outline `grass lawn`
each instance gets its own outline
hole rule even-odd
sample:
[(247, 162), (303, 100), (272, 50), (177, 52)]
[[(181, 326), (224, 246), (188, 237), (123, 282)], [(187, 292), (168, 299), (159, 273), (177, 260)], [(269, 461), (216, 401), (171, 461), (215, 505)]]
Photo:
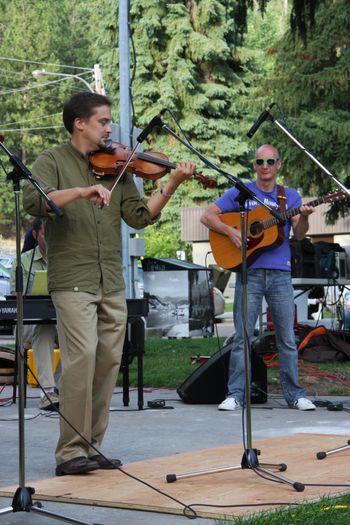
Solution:
[[(307, 392), (309, 396), (345, 396), (350, 395), (350, 361), (344, 362), (337, 362), (315, 363), (299, 360), (299, 380), (301, 384)], [(280, 392), (279, 370), (278, 366), (272, 366), (278, 363), (277, 359), (271, 361), (268, 370), (268, 392), (273, 393)]]
[[(221, 348), (224, 342), (225, 338), (207, 338), (201, 339), (151, 339), (145, 341), (144, 370), (144, 386), (157, 387), (175, 388), (181, 384), (201, 363), (191, 364), (191, 356), (210, 356)], [(135, 358), (130, 366), (130, 386), (137, 386), (137, 379), (136, 360)]]
[(248, 518), (237, 517), (234, 521), (226, 520), (219, 520), (215, 522), (219, 525), (313, 525), (349, 525), (350, 521), (350, 494), (336, 498), (323, 498), (317, 502), (295, 506), (291, 506), (268, 512), (262, 512)]
[(233, 303), (228, 301), (225, 301), (225, 312), (233, 313)]
[[(158, 387), (177, 388), (201, 363), (191, 364), (191, 356), (210, 356), (219, 350), (223, 345), (225, 338), (214, 338), (182, 339), (150, 339), (145, 341), (144, 370), (144, 386)], [(310, 395), (350, 395), (350, 362), (312, 363), (300, 360), (299, 367), (300, 381)], [(268, 370), (268, 393), (280, 393), (279, 368), (277, 358), (269, 363)], [(137, 386), (136, 360), (135, 358), (130, 366), (130, 386)]]

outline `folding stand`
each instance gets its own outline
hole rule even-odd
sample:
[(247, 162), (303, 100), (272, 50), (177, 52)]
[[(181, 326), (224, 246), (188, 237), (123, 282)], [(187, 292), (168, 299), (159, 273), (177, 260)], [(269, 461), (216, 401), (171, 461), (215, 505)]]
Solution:
[(20, 207), (19, 203), (20, 183), (21, 178), (29, 180), (36, 188), (51, 208), (58, 216), (62, 216), (61, 210), (51, 201), (32, 177), (29, 171), (18, 157), (13, 156), (2, 143), (3, 137), (0, 137), (0, 148), (6, 152), (13, 167), (13, 172), (8, 175), (7, 179), (12, 180), (14, 189), (15, 199), (16, 250), (16, 294), (17, 312), (16, 335), (16, 354), (18, 365), (18, 386), (19, 398), (18, 409), (19, 431), (19, 485), (14, 495), (11, 506), (5, 508), (0, 510), (0, 516), (16, 512), (34, 512), (42, 515), (46, 517), (56, 519), (68, 523), (83, 525), (95, 525), (92, 523), (79, 520), (65, 516), (59, 515), (43, 509), (41, 502), (37, 502), (33, 503), (32, 498), (35, 492), (34, 488), (25, 486), (25, 450), (24, 427), (25, 387), (25, 361), (23, 353), (23, 275), (21, 263), (20, 228)]
[[(167, 474), (166, 479), (167, 483), (174, 482), (178, 479), (213, 473), (242, 469), (250, 469), (256, 472), (265, 474), (274, 481), (287, 484), (293, 487), (296, 491), (301, 492), (306, 487), (302, 483), (293, 481), (279, 474), (273, 472), (268, 468), (275, 468), (282, 472), (288, 468), (285, 464), (259, 464), (258, 457), (260, 451), (252, 447), (251, 408), (250, 392), (251, 374), (250, 355), (248, 337), (244, 329), (244, 350), (245, 372), (245, 411), (246, 445), (240, 465), (231, 465), (204, 470), (200, 470), (181, 474)], [(204, 162), (210, 167), (217, 170), (232, 182), (238, 188), (239, 192), (238, 200), (240, 207), (241, 235), (242, 241), (242, 264), (241, 275), (242, 289), (243, 319), (246, 320), (248, 311), (247, 290), (247, 233), (245, 215), (245, 203), (248, 198), (253, 198), (263, 205), (280, 223), (283, 222), (279, 214), (269, 208), (259, 199), (242, 183), (231, 175), (218, 168), (209, 161), (193, 147), (184, 141), (163, 123), (162, 127), (181, 142)]]
[(345, 450), (350, 449), (350, 438), (347, 443), (349, 443), (347, 445), (327, 451), (322, 451), (317, 453), (316, 456), (319, 460), (326, 458), (326, 457), (331, 455)]

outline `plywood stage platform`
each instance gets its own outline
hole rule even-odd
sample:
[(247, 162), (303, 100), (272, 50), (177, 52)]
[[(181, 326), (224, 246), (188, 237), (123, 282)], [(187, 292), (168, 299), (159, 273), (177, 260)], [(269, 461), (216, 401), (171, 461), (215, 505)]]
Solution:
[[(181, 504), (157, 492), (117, 470), (107, 471), (96, 471), (83, 476), (66, 476), (25, 483), (35, 489), (35, 498), (42, 500), (149, 511), (174, 514), (183, 514), (183, 505), (194, 505), (194, 509), (199, 517), (208, 518), (226, 518), (272, 508), (263, 503), (274, 502), (285, 502), (289, 503), (311, 501), (325, 495), (350, 492), (350, 487), (306, 487), (304, 492), (296, 492), (290, 485), (275, 483), (261, 478), (249, 469), (240, 469), (232, 471), (179, 479), (173, 483), (166, 483), (166, 474), (177, 474), (215, 467), (240, 464), (243, 452), (241, 444), (193, 452), (123, 465), (125, 472), (140, 479), (181, 502)], [(346, 445), (349, 437), (311, 434), (297, 434), (284, 437), (253, 442), (253, 446), (261, 451), (259, 458), (260, 463), (287, 463), (288, 469), (282, 475), (294, 481), (309, 483), (350, 484), (350, 450), (346, 450), (321, 460), (316, 460), (316, 453)], [(0, 488), (0, 496), (12, 497), (16, 486)], [(243, 507), (250, 504), (259, 504), (259, 507)], [(216, 509), (214, 505), (227, 506)]]

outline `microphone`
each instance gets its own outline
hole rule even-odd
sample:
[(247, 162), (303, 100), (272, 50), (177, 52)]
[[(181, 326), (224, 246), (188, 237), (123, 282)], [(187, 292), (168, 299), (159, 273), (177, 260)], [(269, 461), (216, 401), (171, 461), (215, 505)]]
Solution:
[(151, 132), (153, 128), (157, 126), (161, 127), (163, 124), (161, 117), (167, 110), (168, 109), (162, 109), (159, 113), (159, 114), (152, 118), (152, 119), (149, 123), (143, 130), (137, 138), (136, 140), (140, 143), (144, 141)]
[(247, 135), (250, 139), (253, 136), (263, 122), (268, 119), (270, 109), (277, 103), (273, 102), (270, 106), (266, 107), (266, 109), (262, 112), (258, 118), (254, 123), (247, 133)]

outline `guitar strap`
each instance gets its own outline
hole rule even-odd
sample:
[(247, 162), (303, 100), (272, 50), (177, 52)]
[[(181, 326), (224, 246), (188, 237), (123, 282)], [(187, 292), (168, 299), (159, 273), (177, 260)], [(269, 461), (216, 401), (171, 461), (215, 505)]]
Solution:
[(284, 213), (286, 210), (286, 196), (284, 186), (278, 185), (277, 188), (278, 192), (277, 193), (277, 199), (279, 207), (281, 213)]
[[(285, 213), (286, 209), (286, 196), (284, 186), (278, 185), (277, 188), (277, 201), (279, 206), (279, 210), (282, 215)], [(278, 230), (278, 236), (282, 241), (284, 237), (284, 225), (279, 223), (277, 226)]]

